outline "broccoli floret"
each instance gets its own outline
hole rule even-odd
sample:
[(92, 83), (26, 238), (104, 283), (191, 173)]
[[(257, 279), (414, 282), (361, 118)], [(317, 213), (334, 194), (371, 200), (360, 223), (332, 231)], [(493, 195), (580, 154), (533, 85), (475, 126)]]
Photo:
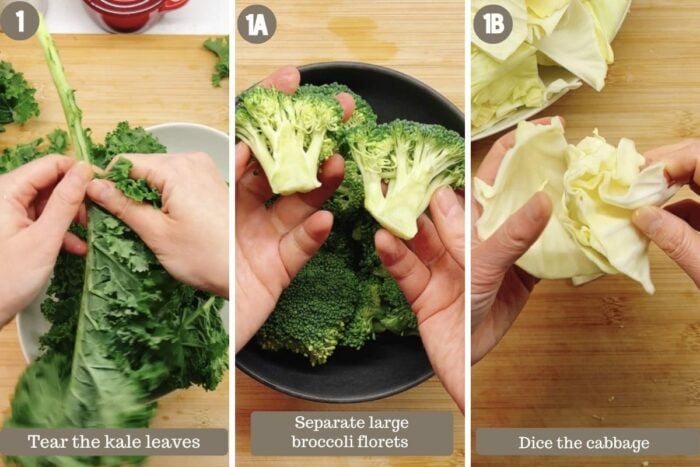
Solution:
[(305, 355), (312, 365), (323, 364), (335, 349), (342, 337), (347, 323), (352, 319), (358, 304), (360, 291), (358, 278), (348, 266), (343, 258), (332, 253), (320, 251), (301, 270), (281, 296), (274, 311), (258, 333), (258, 341), (264, 349), (275, 350), (286, 349)]
[(359, 252), (358, 257), (357, 270), (365, 276), (379, 276), (383, 277), (387, 275), (386, 271), (383, 267), (376, 251), (374, 240), (375, 234), (379, 228), (379, 224), (365, 211), (358, 218), (352, 230), (352, 238), (356, 241)]
[(343, 126), (343, 128), (348, 128), (363, 125), (376, 124), (377, 120), (377, 115), (366, 100), (351, 90), (348, 86), (337, 83), (331, 83), (320, 85), (311, 85), (309, 84), (301, 86), (300, 89), (310, 92), (316, 92), (327, 96), (334, 97), (342, 92), (350, 94), (353, 98), (355, 103), (355, 110), (348, 120)]
[(390, 277), (375, 277), (369, 278), (362, 283), (359, 304), (353, 317), (346, 327), (344, 334), (340, 342), (343, 346), (359, 349), (364, 346), (367, 341), (376, 339), (376, 335), (387, 331), (403, 336), (418, 334), (416, 317), (394, 279)]
[(378, 333), (388, 331), (402, 336), (407, 335), (414, 335), (418, 334), (416, 317), (406, 299), (403, 293), (396, 282), (392, 277), (387, 277), (383, 279), (380, 291), (382, 313), (374, 323), (373, 332)]
[(374, 329), (376, 320), (380, 318), (382, 311), (380, 295), (381, 291), (380, 281), (372, 280), (367, 280), (360, 287), (361, 291), (360, 293), (359, 304), (352, 319), (348, 324), (340, 342), (340, 345), (357, 349), (363, 347), (367, 340), (374, 339), (375, 335)]
[(324, 203), (323, 208), (333, 213), (336, 220), (343, 220), (353, 218), (362, 210), (364, 198), (364, 191), (362, 181), (362, 177), (358, 167), (354, 161), (348, 160), (345, 164), (344, 178), (341, 184), (329, 200)]
[(337, 149), (337, 143), (330, 133), (336, 131), (342, 123), (343, 108), (335, 98), (301, 90), (289, 96), (277, 90), (255, 86), (241, 95), (236, 111), (236, 136), (247, 144), (265, 172), (273, 192), (277, 194), (287, 195), (299, 192), (309, 192), (321, 185), (317, 178), (319, 164)]
[[(346, 136), (351, 155), (359, 167), (363, 177), (365, 196), (365, 207), (381, 225), (402, 239), (412, 239), (417, 232), (417, 219), (426, 209), (434, 192), (442, 186), (464, 187), (465, 141), (460, 135), (441, 126), (416, 123), (397, 119), (393, 123), (376, 126), (362, 126), (351, 129)], [(387, 184), (386, 195), (382, 186), (383, 180)]]

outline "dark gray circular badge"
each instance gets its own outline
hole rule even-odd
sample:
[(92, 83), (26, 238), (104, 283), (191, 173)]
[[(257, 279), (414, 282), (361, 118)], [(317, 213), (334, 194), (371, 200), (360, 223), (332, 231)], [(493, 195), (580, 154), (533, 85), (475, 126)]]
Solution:
[(509, 12), (502, 6), (492, 4), (482, 8), (475, 14), (473, 25), (474, 31), (478, 38), (487, 43), (492, 44), (496, 44), (505, 41), (513, 30), (513, 19)]
[(257, 44), (262, 44), (272, 38), (276, 30), (276, 18), (273, 12), (265, 6), (261, 5), (252, 5), (243, 9), (237, 20), (237, 28), (240, 35), (243, 39), (250, 43)]
[(16, 40), (25, 40), (31, 38), (36, 32), (39, 26), (39, 14), (35, 7), (28, 3), (23, 1), (17, 1), (9, 4), (5, 7), (0, 15), (0, 24), (2, 31), (6, 33), (9, 38)]

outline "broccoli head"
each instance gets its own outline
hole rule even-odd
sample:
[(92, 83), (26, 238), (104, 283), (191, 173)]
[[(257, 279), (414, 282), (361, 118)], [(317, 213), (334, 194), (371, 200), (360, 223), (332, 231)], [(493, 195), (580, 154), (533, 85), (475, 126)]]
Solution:
[(312, 365), (323, 364), (335, 349), (342, 337), (347, 323), (352, 319), (356, 309), (360, 292), (358, 279), (342, 257), (329, 252), (320, 251), (301, 270), (281, 296), (274, 311), (257, 334), (258, 341), (264, 349), (275, 350), (285, 349), (305, 355)]
[(359, 250), (357, 268), (359, 272), (366, 276), (384, 276), (388, 274), (383, 267), (376, 251), (374, 239), (376, 233), (379, 228), (379, 224), (365, 211), (357, 219), (352, 230), (352, 237), (355, 241)]
[(344, 179), (341, 184), (332, 196), (324, 204), (323, 208), (333, 213), (336, 220), (343, 220), (355, 217), (362, 209), (364, 198), (364, 192), (361, 175), (359, 169), (354, 161), (348, 160), (345, 163)]
[(380, 296), (381, 291), (380, 283), (375, 280), (367, 280), (360, 287), (360, 291), (359, 303), (353, 317), (348, 324), (342, 337), (340, 344), (344, 346), (359, 349), (369, 340), (375, 337), (374, 328), (375, 322), (382, 312)]
[(375, 339), (376, 335), (387, 331), (403, 336), (417, 334), (417, 321), (414, 313), (394, 279), (390, 277), (375, 277), (367, 278), (360, 286), (360, 295), (358, 307), (353, 317), (347, 325), (339, 345), (358, 349), (362, 348), (367, 341)]
[(373, 332), (378, 333), (388, 331), (402, 336), (407, 335), (414, 335), (418, 334), (416, 317), (405, 297), (395, 280), (391, 277), (384, 277), (380, 290), (380, 297), (382, 309), (382, 313), (374, 323)]
[(341, 93), (348, 93), (353, 97), (355, 104), (355, 109), (353, 113), (343, 126), (345, 128), (355, 127), (361, 125), (376, 124), (378, 117), (368, 102), (345, 85), (337, 83), (329, 83), (331, 84), (315, 85), (308, 84), (300, 87), (301, 91), (321, 94), (327, 96), (334, 97)]
[(317, 177), (319, 165), (337, 149), (337, 141), (331, 136), (342, 124), (343, 109), (335, 98), (316, 93), (299, 90), (292, 95), (288, 95), (278, 90), (255, 86), (241, 95), (236, 111), (236, 136), (248, 145), (262, 167), (275, 194), (289, 195), (298, 192), (309, 192), (321, 185)]
[[(346, 136), (351, 155), (361, 171), (365, 195), (365, 207), (381, 225), (402, 239), (412, 239), (417, 232), (417, 219), (426, 209), (434, 192), (442, 186), (464, 187), (465, 141), (460, 135), (441, 126), (397, 120), (390, 123), (376, 126), (363, 126), (350, 129)], [(382, 181), (387, 185), (385, 194)]]

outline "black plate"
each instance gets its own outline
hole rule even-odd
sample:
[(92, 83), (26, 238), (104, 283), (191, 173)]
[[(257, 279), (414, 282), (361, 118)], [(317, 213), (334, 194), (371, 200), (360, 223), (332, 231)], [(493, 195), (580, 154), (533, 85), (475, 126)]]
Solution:
[[(325, 365), (311, 367), (305, 357), (285, 351), (274, 352), (262, 350), (254, 339), (236, 355), (236, 366), (255, 379), (272, 388), (293, 396), (314, 401), (341, 403), (368, 401), (390, 396), (415, 386), (432, 376), (433, 372), (419, 337), (400, 337), (385, 333), (359, 350), (338, 348)], [(300, 67), (302, 84), (323, 84), (335, 82), (345, 84), (368, 101), (377, 114), (381, 124), (399, 118), (427, 123), (440, 124), (464, 135), (465, 121), (463, 113), (453, 104), (434, 90), (416, 79), (391, 69), (369, 64), (350, 62), (327, 62)]]

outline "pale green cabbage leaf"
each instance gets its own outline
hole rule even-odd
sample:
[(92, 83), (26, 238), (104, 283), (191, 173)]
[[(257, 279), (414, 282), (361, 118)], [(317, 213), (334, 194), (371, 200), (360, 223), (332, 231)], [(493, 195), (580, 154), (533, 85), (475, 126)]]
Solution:
[(478, 128), (486, 127), (521, 107), (539, 107), (544, 101), (546, 88), (539, 76), (535, 53), (536, 49), (530, 45), (523, 43), (508, 59), (502, 62), (493, 58), (476, 47), (472, 47), (471, 87), (472, 101), (472, 128)]
[(647, 252), (649, 241), (632, 225), (631, 218), (634, 210), (643, 206), (663, 204), (678, 190), (677, 186), (668, 186), (662, 164), (657, 163), (644, 168), (645, 160), (629, 139), (622, 139), (617, 147), (610, 145), (595, 132), (593, 136), (585, 138), (576, 146), (567, 144), (561, 120), (554, 118), (549, 125), (538, 125), (521, 121), (516, 131), (516, 143), (505, 155), (493, 185), (474, 178), (474, 195), (484, 211), (477, 223), (478, 237), (488, 238), (537, 191), (543, 190), (553, 202), (553, 215), (541, 236), (516, 264), (534, 276), (549, 279), (572, 278), (577, 285), (605, 274), (624, 274), (639, 282), (649, 294), (655, 291), (650, 276)]
[(544, 55), (575, 75), (595, 89), (599, 91), (604, 87), (608, 66), (608, 60), (612, 60), (612, 51), (607, 40), (600, 40), (603, 36), (602, 30), (596, 24), (596, 19), (592, 12), (579, 0), (572, 0), (565, 13), (552, 33), (536, 41), (532, 44)]
[(552, 33), (568, 8), (571, 0), (526, 0), (527, 10), (528, 36), (527, 40), (530, 44), (539, 39)]

